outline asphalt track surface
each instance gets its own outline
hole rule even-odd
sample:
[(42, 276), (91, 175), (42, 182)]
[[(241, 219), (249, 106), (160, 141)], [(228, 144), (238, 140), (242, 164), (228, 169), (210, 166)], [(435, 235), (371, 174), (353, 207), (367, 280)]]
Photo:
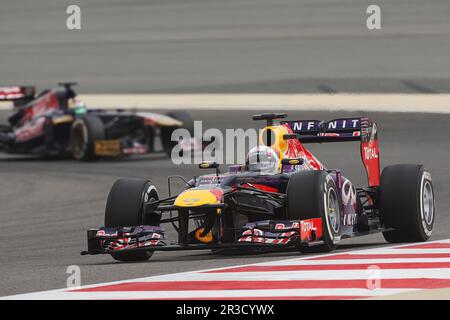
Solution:
[(371, 31), (366, 28), (366, 9), (373, 1), (363, 0), (190, 0), (76, 0), (82, 9), (81, 31), (66, 30), (66, 7), (75, 2), (68, 0), (3, 0), (0, 12), (0, 84), (32, 84), (42, 88), (52, 86), (59, 81), (79, 81), (81, 93), (218, 93), (367, 92), (401, 92), (424, 93), (450, 92), (450, 2), (446, 0), (379, 0), (375, 3), (381, 7), (382, 30)]
[[(172, 174), (190, 176), (205, 173), (193, 166), (175, 166), (163, 153), (118, 160), (108, 160), (91, 163), (80, 163), (71, 160), (53, 161), (8, 155), (2, 155), (0, 162), (0, 233), (1, 253), (0, 276), (1, 281), (0, 296), (65, 287), (67, 277), (66, 270), (69, 265), (78, 265), (81, 269), (81, 280), (83, 285), (194, 270), (274, 260), (293, 257), (300, 253), (294, 252), (217, 256), (206, 252), (158, 252), (146, 263), (118, 263), (108, 256), (80, 256), (79, 252), (86, 248), (85, 232), (89, 228), (102, 225), (105, 200), (112, 183), (119, 177), (148, 177), (158, 186), (162, 195), (167, 193), (166, 176)], [(450, 216), (450, 197), (448, 187), (450, 183), (450, 166), (448, 160), (450, 145), (448, 138), (450, 115), (374, 113), (369, 115), (379, 124), (382, 166), (398, 163), (424, 163), (433, 175), (437, 206), (437, 215), (432, 240), (449, 238)], [(311, 145), (311, 150), (315, 152), (328, 168), (339, 168), (358, 185), (364, 184), (365, 180), (356, 142), (335, 144)], [(194, 118), (204, 120), (203, 127), (228, 128), (249, 128), (256, 125), (250, 118), (252, 111), (191, 111)], [(339, 250), (353, 250), (357, 248), (386, 245), (381, 235), (374, 235), (365, 238), (353, 239), (343, 242)], [(293, 118), (330, 119), (336, 117), (362, 115), (357, 113), (307, 112), (292, 112), (288, 114)], [(169, 235), (175, 234), (169, 227)]]

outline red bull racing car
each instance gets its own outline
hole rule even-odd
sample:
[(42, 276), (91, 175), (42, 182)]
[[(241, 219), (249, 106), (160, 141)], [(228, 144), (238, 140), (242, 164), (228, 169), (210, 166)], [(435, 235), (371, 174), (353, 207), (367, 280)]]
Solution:
[[(57, 88), (43, 91), (39, 95), (35, 95), (35, 88), (18, 86), (8, 87), (0, 87), (0, 101), (14, 101), (14, 110), (8, 119), (8, 124), (0, 126), (0, 149), (10, 153), (28, 153), (45, 156), (65, 156), (70, 155), (77, 160), (86, 161), (93, 160), (99, 157), (106, 157), (136, 154), (142, 154), (157, 151), (156, 140), (160, 138), (159, 149), (169, 153), (176, 143), (171, 140), (172, 132), (178, 128), (184, 128), (193, 133), (193, 121), (187, 112), (180, 111), (171, 112), (166, 115), (148, 112), (129, 112), (122, 110), (90, 110), (80, 101), (72, 87), (76, 83), (61, 83)], [(182, 141), (180, 148), (194, 150), (201, 148), (196, 140)]]
[[(292, 247), (304, 252), (333, 250), (342, 239), (362, 236), (381, 231), (388, 242), (426, 241), (432, 233), (435, 214), (434, 194), (431, 175), (422, 164), (402, 164), (385, 167), (381, 175), (376, 123), (366, 118), (349, 118), (326, 121), (311, 120), (285, 121), (286, 114), (263, 114), (254, 116), (253, 120), (264, 120), (268, 123), (260, 132), (259, 145), (248, 152), (246, 164), (230, 166), (226, 173), (221, 173), (218, 163), (208, 162), (200, 164), (200, 168), (216, 170), (212, 174), (208, 174), (185, 181), (186, 189), (179, 194), (161, 198), (156, 187), (147, 179), (120, 179), (114, 183), (108, 197), (105, 212), (105, 226), (87, 231), (88, 249), (81, 254), (110, 254), (114, 259), (122, 261), (135, 261), (148, 259), (154, 251), (209, 249), (216, 250), (233, 248), (270, 249)], [(360, 143), (362, 163), (367, 173), (367, 186), (357, 187), (338, 169), (327, 169), (304, 145), (308, 143), (340, 142), (341, 141), (356, 141)], [(178, 239), (168, 240), (162, 225), (171, 222), (178, 233)]]

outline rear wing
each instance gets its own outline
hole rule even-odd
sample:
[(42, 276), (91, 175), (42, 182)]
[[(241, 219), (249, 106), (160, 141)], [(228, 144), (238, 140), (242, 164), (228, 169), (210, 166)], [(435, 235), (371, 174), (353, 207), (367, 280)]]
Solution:
[(15, 106), (19, 106), (23, 105), (35, 98), (35, 87), (29, 86), (9, 86), (7, 87), (0, 87), (0, 101), (13, 101)]
[(376, 123), (367, 118), (341, 118), (328, 121), (312, 120), (304, 120), (282, 121), (281, 124), (285, 124), (289, 126), (293, 132), (299, 135), (299, 140), (303, 143), (343, 142), (344, 141), (360, 141), (361, 158), (367, 173), (368, 183), (370, 187), (379, 186), (380, 182), (380, 174), (379, 151), (377, 132), (377, 127)]

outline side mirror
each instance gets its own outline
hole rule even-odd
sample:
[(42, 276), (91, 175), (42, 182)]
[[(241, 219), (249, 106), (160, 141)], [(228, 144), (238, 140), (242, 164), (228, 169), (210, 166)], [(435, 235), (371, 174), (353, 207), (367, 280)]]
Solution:
[(302, 158), (285, 158), (281, 160), (281, 166), (282, 164), (281, 172), (283, 173), (284, 169), (283, 171), (285, 165), (302, 165), (304, 163), (304, 159)]
[(216, 162), (203, 162), (199, 164), (199, 168), (202, 169), (215, 169), (219, 168), (219, 164)]
[(219, 167), (220, 165), (216, 162), (202, 162), (199, 166), (200, 169), (215, 169), (216, 171), (216, 172), (217, 177), (220, 173)]

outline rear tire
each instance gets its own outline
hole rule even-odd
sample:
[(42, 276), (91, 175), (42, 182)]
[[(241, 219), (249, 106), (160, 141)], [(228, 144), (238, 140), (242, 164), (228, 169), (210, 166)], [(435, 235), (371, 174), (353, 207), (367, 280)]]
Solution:
[(104, 139), (105, 135), (104, 126), (102, 121), (99, 117), (93, 116), (85, 116), (74, 121), (71, 128), (70, 143), (70, 148), (73, 156), (76, 160), (83, 161), (92, 161), (98, 158), (95, 154), (95, 141)]
[(287, 188), (287, 197), (286, 202), (287, 218), (291, 220), (302, 220), (314, 218), (321, 218), (323, 231), (323, 244), (309, 247), (299, 247), (300, 251), (305, 253), (320, 252), (329, 252), (336, 248), (341, 229), (341, 222), (340, 199), (335, 183), (329, 174), (325, 171), (313, 170), (315, 171), (304, 171), (295, 173), (290, 177)]
[(421, 165), (400, 164), (391, 166), (384, 168), (381, 176), (380, 193), (380, 213), (382, 221), (386, 227), (393, 228), (396, 230), (382, 232), (385, 240), (391, 243), (406, 242), (422, 242), (428, 240), (432, 233), (433, 229), (435, 214), (434, 192), (430, 173)]
[[(105, 227), (126, 227), (143, 225), (147, 223), (148, 218), (148, 214), (145, 214), (145, 204), (160, 198), (156, 189), (149, 180), (143, 179), (119, 179), (114, 183), (108, 196), (105, 211)], [(149, 259), (153, 253), (152, 251), (144, 251), (140, 252), (122, 252), (112, 253), (111, 255), (115, 260), (124, 261), (144, 261)], [(154, 220), (149, 223), (159, 224), (159, 217), (150, 217)]]

